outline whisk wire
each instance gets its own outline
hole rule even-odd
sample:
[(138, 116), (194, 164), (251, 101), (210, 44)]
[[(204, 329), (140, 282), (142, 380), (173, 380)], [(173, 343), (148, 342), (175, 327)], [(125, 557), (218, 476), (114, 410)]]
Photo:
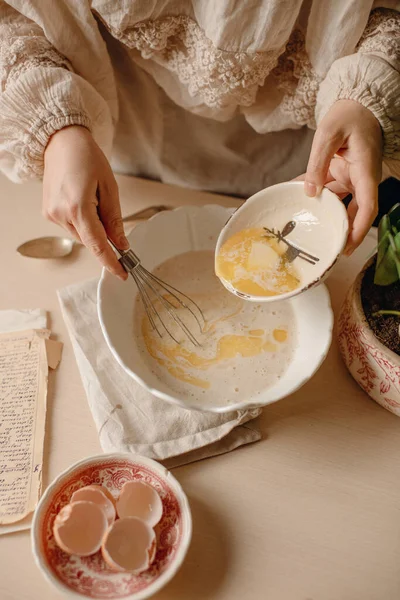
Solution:
[[(197, 340), (186, 325), (182, 320), (175, 312), (176, 307), (164, 296), (158, 292), (151, 281), (152, 277), (145, 277), (149, 274), (146, 272), (144, 276), (142, 269), (138, 269), (138, 273), (142, 276), (149, 288), (153, 291), (157, 298), (161, 303), (167, 311), (171, 317), (180, 327), (186, 334), (190, 341), (197, 346), (201, 346)], [(176, 339), (166, 327), (164, 324), (164, 326), (170, 335), (176, 343), (180, 343)], [(184, 304), (180, 301), (179, 303), (186, 308)], [(160, 315), (159, 317), (160, 321), (161, 321)]]
[[(165, 291), (171, 295), (178, 301), (180, 305), (189, 310), (196, 320), (201, 330), (204, 325), (205, 321), (204, 314), (200, 308), (192, 299), (182, 292), (178, 290), (171, 285), (167, 283), (160, 279), (155, 275), (146, 271), (146, 274), (156, 281)], [(191, 307), (186, 304), (180, 299), (178, 295), (179, 295), (188, 300), (191, 305), (195, 307), (199, 314), (201, 315), (202, 323), (200, 321), (198, 317)]]
[[(140, 283), (139, 292), (145, 296), (146, 300), (150, 305), (153, 313), (157, 319), (161, 324), (166, 333), (172, 338), (175, 343), (179, 344), (179, 342), (167, 326), (154, 305), (145, 287), (148, 283), (143, 281), (139, 279)], [(157, 301), (162, 302), (162, 297), (158, 295), (156, 291), (152, 290), (156, 294)], [(162, 335), (157, 327), (155, 325), (155, 329), (161, 338)], [(136, 275), (142, 275), (139, 269)], [(141, 295), (143, 301), (145, 301), (144, 297)]]
[(155, 322), (153, 315), (158, 319), (159, 316), (153, 305), (149, 296), (145, 288), (136, 273), (132, 272), (131, 274), (134, 279), (136, 284), (148, 318), (151, 325), (152, 329), (156, 331), (160, 338), (162, 335)]
[[(119, 260), (124, 269), (132, 276), (138, 289), (145, 311), (151, 326), (162, 338), (161, 330), (157, 327), (157, 322), (159, 322), (168, 335), (178, 344), (180, 344), (167, 326), (151, 297), (149, 290), (154, 294), (156, 303), (160, 303), (171, 317), (177, 324), (191, 342), (196, 346), (201, 346), (189, 328), (175, 311), (178, 307), (173, 304), (168, 298), (168, 295), (175, 299), (178, 305), (189, 311), (196, 321), (201, 333), (205, 320), (203, 313), (198, 305), (188, 296), (179, 290), (148, 271), (142, 266), (139, 257), (130, 249), (126, 251), (120, 251), (110, 239), (111, 244), (120, 256)], [(188, 303), (181, 299), (184, 298)]]

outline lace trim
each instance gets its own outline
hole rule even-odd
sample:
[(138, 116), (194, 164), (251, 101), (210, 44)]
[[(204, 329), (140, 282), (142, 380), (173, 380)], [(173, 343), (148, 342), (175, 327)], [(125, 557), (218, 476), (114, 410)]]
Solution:
[(318, 90), (322, 79), (317, 75), (312, 66), (305, 49), (305, 38), (303, 33), (299, 30), (294, 30), (292, 33), (286, 46), (285, 52), (279, 57), (278, 64), (273, 70), (272, 73), (276, 80), (278, 89), (284, 92), (284, 95), (280, 107), (283, 113), (290, 114), (295, 123), (301, 126), (307, 125), (311, 127), (315, 127), (315, 108)]
[[(186, 85), (189, 93), (193, 97), (200, 96), (205, 104), (209, 107), (220, 109), (233, 105), (247, 107), (253, 104), (259, 87), (263, 85), (266, 78), (277, 62), (280, 51), (245, 53), (247, 52), (231, 52), (217, 49), (197, 23), (187, 16), (182, 15), (162, 18), (155, 21), (144, 21), (129, 27), (124, 30), (113, 29), (112, 34), (130, 48), (138, 51), (144, 59), (150, 59), (177, 74), (180, 82)], [(104, 24), (111, 29), (109, 24)]]
[(73, 71), (72, 66), (68, 60), (56, 51), (46, 39), (40, 29), (28, 32), (24, 35), (18, 35), (17, 30), (13, 27), (0, 28), (0, 91), (3, 92), (20, 77), (26, 72), (34, 68), (41, 67), (53, 68), (58, 67)]
[[(221, 109), (231, 106), (248, 107), (254, 104), (258, 90), (264, 83), (267, 76), (272, 72), (277, 80), (278, 87), (284, 94), (281, 108), (283, 112), (290, 114), (295, 123), (301, 125), (314, 125), (314, 109), (320, 80), (313, 70), (305, 49), (304, 35), (298, 30), (293, 32), (286, 46), (278, 50), (267, 52), (229, 52), (216, 48), (196, 22), (186, 16), (174, 16), (152, 21), (145, 21), (121, 30), (113, 28), (111, 34), (130, 48), (138, 51), (144, 59), (150, 59), (177, 74), (180, 83), (186, 85), (189, 93), (193, 97), (199, 96), (209, 108)], [(110, 29), (110, 24), (104, 23)]]
[(400, 13), (390, 9), (378, 8), (372, 11), (366, 28), (357, 47), (357, 51), (363, 53), (371, 53), (378, 52), (387, 56), (389, 59), (400, 60)]

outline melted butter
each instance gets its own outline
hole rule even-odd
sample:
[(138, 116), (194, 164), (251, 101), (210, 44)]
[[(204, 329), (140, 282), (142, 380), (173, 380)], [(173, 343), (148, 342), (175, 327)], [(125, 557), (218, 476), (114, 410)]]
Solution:
[(273, 334), (274, 339), (278, 342), (282, 343), (286, 342), (288, 335), (286, 330), (276, 329), (274, 329)]
[[(195, 251), (175, 256), (156, 268), (155, 274), (195, 300), (202, 309), (206, 322), (202, 332), (190, 312), (176, 308), (178, 314), (202, 346), (196, 347), (187, 340), (178, 326), (162, 307), (156, 305), (169, 329), (180, 343), (175, 343), (164, 331), (162, 339), (152, 329), (142, 304), (137, 297), (134, 313), (134, 334), (144, 361), (154, 374), (174, 396), (184, 399), (194, 398), (200, 402), (218, 402), (223, 404), (237, 401), (239, 397), (255, 397), (277, 381), (286, 370), (292, 358), (296, 337), (296, 324), (291, 306), (285, 302), (272, 307), (268, 304), (258, 305), (247, 302), (226, 291), (215, 275), (214, 265), (215, 257), (213, 251)], [(286, 332), (287, 339), (285, 343), (278, 341), (282, 336), (277, 331)]]
[(256, 296), (275, 296), (295, 290), (299, 287), (300, 282), (293, 264), (287, 262), (284, 257), (285, 247), (275, 239), (267, 237), (264, 228), (249, 228), (236, 233), (223, 244), (216, 259), (216, 275), (228, 282), (237, 290), (243, 293)]
[[(218, 331), (222, 323), (233, 319), (239, 315), (242, 307), (242, 303), (226, 316), (217, 316), (206, 322), (200, 341), (202, 348), (197, 348), (184, 342), (178, 344), (166, 336), (161, 337), (153, 330), (147, 317), (143, 315), (142, 324), (142, 333), (146, 348), (149, 354), (177, 380), (205, 389), (210, 389), (210, 381), (196, 376), (191, 373), (192, 369), (203, 371), (229, 360), (238, 357), (248, 358), (257, 356), (265, 352), (277, 352), (277, 346), (269, 340), (266, 331), (262, 329), (251, 330), (246, 334), (228, 334), (219, 336)], [(204, 356), (204, 351), (216, 342), (216, 348), (212, 356)], [(179, 308), (175, 308), (180, 317), (185, 320), (185, 313)], [(203, 302), (202, 309), (206, 314), (210, 312)], [(180, 334), (174, 330), (174, 335)], [(215, 310), (214, 306), (210, 307)]]

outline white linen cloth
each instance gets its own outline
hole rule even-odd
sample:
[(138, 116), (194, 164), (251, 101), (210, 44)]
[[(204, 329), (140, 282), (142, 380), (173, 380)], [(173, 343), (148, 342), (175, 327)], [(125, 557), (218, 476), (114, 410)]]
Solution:
[(156, 398), (145, 390), (130, 377), (115, 360), (104, 339), (98, 318), (96, 302), (97, 280), (91, 280), (70, 286), (58, 292), (64, 318), (69, 332), (88, 401), (99, 435), (101, 446), (105, 452), (117, 451), (136, 453), (161, 461), (169, 467), (177, 466), (230, 451), (242, 445), (257, 441), (262, 437), (254, 419), (261, 413), (260, 409), (219, 414), (190, 411), (169, 404)]

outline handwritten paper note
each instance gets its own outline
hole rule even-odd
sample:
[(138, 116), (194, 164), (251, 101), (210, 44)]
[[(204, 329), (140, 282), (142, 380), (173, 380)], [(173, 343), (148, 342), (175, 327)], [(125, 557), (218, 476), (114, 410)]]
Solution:
[(51, 332), (45, 330), (30, 330), (0, 334), (0, 525), (14, 523), (23, 519), (34, 509), (40, 496), (46, 407), (48, 368), (49, 363), (54, 368), (59, 362), (61, 351), (61, 344), (48, 339)]

